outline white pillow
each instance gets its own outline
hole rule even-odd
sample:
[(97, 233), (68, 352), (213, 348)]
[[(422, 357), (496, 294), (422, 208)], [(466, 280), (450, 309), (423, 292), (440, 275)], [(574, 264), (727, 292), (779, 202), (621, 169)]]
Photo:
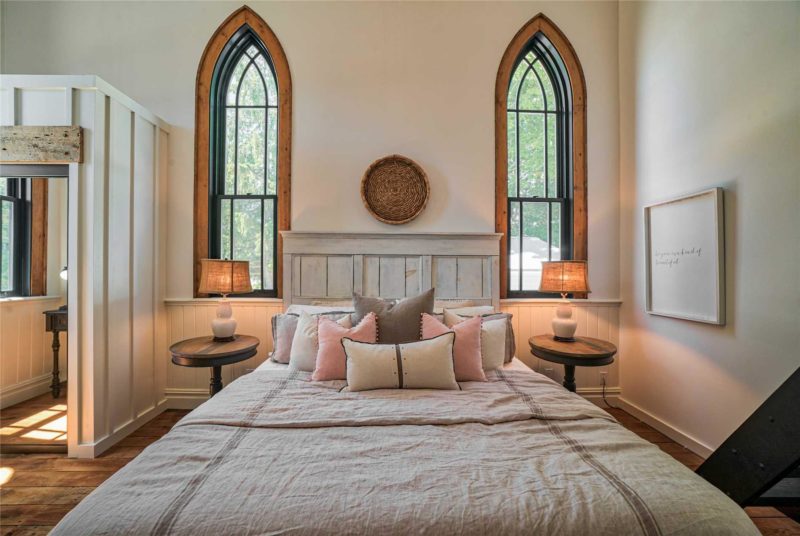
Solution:
[[(318, 327), (319, 317), (302, 311), (299, 318), (292, 342), (289, 361), (289, 369), (302, 371), (313, 372), (315, 368), (317, 355), (319, 346), (318, 335)], [(335, 322), (348, 329), (352, 328), (352, 324), (350, 315), (346, 315)]]
[(343, 337), (342, 342), (345, 351), (348, 388), (351, 392), (378, 389), (435, 389), (456, 390), (460, 389), (455, 378), (453, 359), (453, 344), (456, 336), (452, 331), (423, 341), (401, 344), (374, 344), (357, 342)]
[(481, 325), (481, 348), (482, 366), (485, 371), (497, 369), (503, 366), (506, 354), (506, 341), (507, 325), (508, 321), (504, 319), (483, 321)]
[(474, 307), (448, 308), (444, 309), (444, 316), (445, 320), (444, 322), (449, 328), (463, 319), (462, 317), (483, 316), (481, 315), (491, 314), (496, 312), (492, 306), (472, 306)]

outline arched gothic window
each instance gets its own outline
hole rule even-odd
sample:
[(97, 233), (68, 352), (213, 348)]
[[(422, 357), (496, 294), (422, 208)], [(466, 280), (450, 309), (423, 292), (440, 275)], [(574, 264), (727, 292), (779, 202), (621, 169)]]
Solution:
[[(289, 215), (290, 174), (291, 82), (285, 56), (277, 39), (261, 18), (245, 6), (226, 20), (209, 43), (203, 57), (198, 75), (198, 122), (195, 203), (196, 214), (195, 257), (196, 266), (201, 258), (225, 258), (249, 261), (251, 281), (255, 296), (280, 296), (280, 230), (288, 229)], [(203, 215), (208, 225), (202, 225)]]
[(538, 297), (542, 261), (585, 258), (585, 147), (585, 98), (582, 72), (570, 45), (554, 25), (542, 15), (538, 15), (519, 32), (507, 49), (499, 70), (496, 92), (497, 168), (497, 229), (504, 234), (501, 283), (504, 296)]

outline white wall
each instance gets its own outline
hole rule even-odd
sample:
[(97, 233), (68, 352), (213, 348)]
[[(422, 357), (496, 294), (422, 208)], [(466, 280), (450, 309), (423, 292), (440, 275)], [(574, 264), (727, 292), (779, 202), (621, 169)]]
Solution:
[[(588, 90), (589, 252), (593, 298), (618, 298), (618, 139), (617, 5), (613, 2), (404, 2), (323, 2), (249, 2), (278, 35), (287, 54), (294, 85), (292, 229), (296, 230), (401, 231), (494, 231), (494, 133), (493, 100), (496, 72), (504, 49), (522, 25), (540, 11), (550, 17), (572, 41), (584, 68)], [(167, 296), (174, 298), (191, 298), (194, 90), (196, 71), (202, 50), (215, 29), (241, 3), (231, 2), (2, 2), (2, 71), (22, 73), (97, 73), (173, 124), (170, 139), (170, 174)], [(425, 213), (402, 229), (378, 223), (363, 209), (358, 184), (365, 168), (376, 158), (398, 152), (417, 160), (429, 174), (433, 193)]]
[[(641, 3), (620, 2), (621, 222), (622, 351), (625, 356), (621, 387), (626, 401), (675, 429), (701, 452), (715, 448), (800, 365), (800, 117), (800, 3)], [(725, 205), (727, 326), (718, 327), (645, 314), (642, 205), (714, 186), (725, 187)]]
[[(83, 163), (71, 164), (68, 191), (69, 265), (68, 446), (70, 456), (94, 456), (165, 408), (166, 363), (159, 352), (165, 341), (164, 266), (166, 175), (168, 127), (162, 120), (96, 76), (7, 76), (0, 77), (0, 123), (7, 125), (80, 125), (83, 129)], [(19, 352), (23, 358), (31, 345), (20, 336)], [(3, 351), (3, 362), (12, 354), (10, 344)], [(17, 323), (22, 327), (28, 321), (23, 314)]]

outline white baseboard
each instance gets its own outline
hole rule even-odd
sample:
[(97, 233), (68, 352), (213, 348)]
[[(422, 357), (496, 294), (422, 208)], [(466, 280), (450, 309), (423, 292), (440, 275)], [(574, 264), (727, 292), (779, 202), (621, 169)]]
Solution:
[(165, 399), (152, 408), (144, 412), (137, 417), (104, 438), (94, 443), (87, 444), (69, 445), (69, 449), (68, 456), (80, 458), (95, 458), (113, 446), (121, 440), (169, 408)]
[[(603, 393), (603, 387), (578, 387), (576, 393), (586, 399), (594, 403), (602, 403)], [(606, 387), (605, 392), (605, 398), (609, 401), (615, 401), (620, 397), (621, 391), (619, 387)]]
[(208, 389), (202, 388), (168, 388), (165, 393), (166, 397), (165, 399), (169, 409), (194, 409), (209, 399)]
[(52, 373), (47, 373), (0, 390), (0, 409), (6, 409), (6, 408), (48, 392), (52, 379)]
[(665, 422), (643, 409), (619, 396), (617, 400), (617, 405), (623, 410), (659, 431), (674, 441), (680, 444), (705, 459), (713, 453), (714, 449), (693, 437), (679, 430), (675, 427)]

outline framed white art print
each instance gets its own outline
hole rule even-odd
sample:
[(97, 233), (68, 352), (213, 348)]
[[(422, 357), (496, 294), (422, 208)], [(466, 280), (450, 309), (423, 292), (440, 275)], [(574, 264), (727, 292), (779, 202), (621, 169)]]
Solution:
[(650, 314), (721, 325), (725, 324), (724, 261), (724, 229), (723, 188), (715, 188), (644, 207), (646, 267), (646, 311)]

